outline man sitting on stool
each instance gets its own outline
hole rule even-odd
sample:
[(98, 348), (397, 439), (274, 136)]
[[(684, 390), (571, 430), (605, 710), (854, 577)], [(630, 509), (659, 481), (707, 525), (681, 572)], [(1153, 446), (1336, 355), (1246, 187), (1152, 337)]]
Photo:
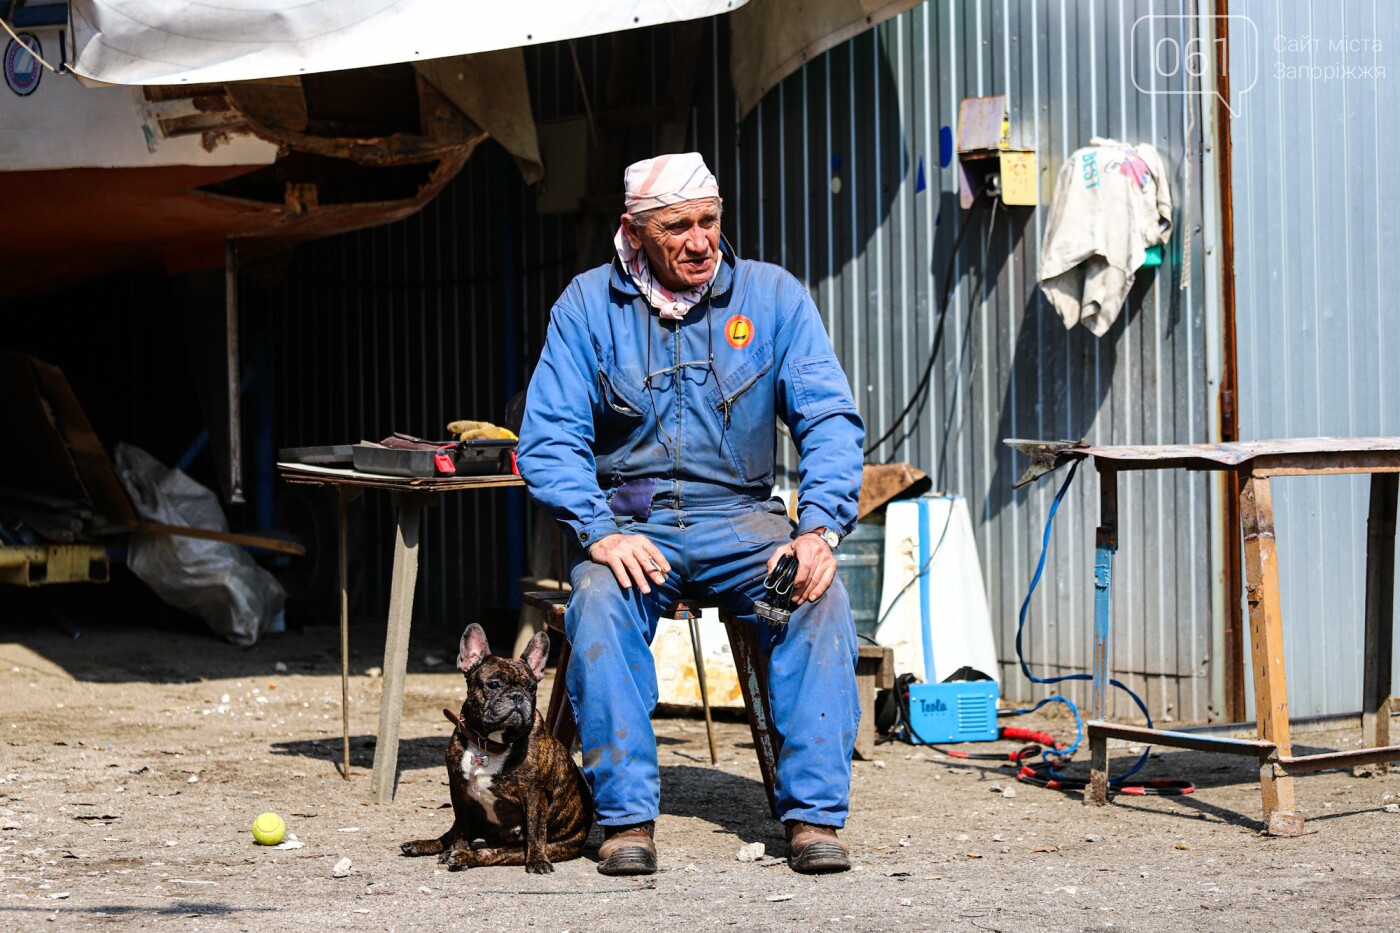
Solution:
[[(698, 153), (659, 156), (628, 167), (616, 259), (575, 278), (554, 306), (544, 349), (530, 384), (518, 452), (519, 469), (533, 497), (568, 528), (572, 590), (564, 624), (573, 649), (566, 685), (579, 727), (585, 767), (605, 834), (598, 871), (612, 875), (653, 873), (657, 865), (653, 831), (660, 798), (658, 755), (650, 717), (659, 696), (650, 645), (661, 613), (683, 597), (713, 599), (755, 630), (769, 665), (769, 701), (782, 748), (776, 767), (776, 799), (792, 868), (806, 874), (847, 870), (849, 853), (836, 834), (848, 815), (851, 759), (859, 715), (856, 675), (857, 639), (847, 594), (837, 575), (833, 549), (855, 522), (862, 472), (863, 424), (816, 307), (799, 281), (778, 266), (737, 258), (720, 233), (722, 204), (717, 183)], [(787, 553), (799, 560), (790, 623), (776, 627), (754, 614), (767, 572)], [(777, 416), (786, 424), (799, 452), (799, 520), (795, 527), (772, 492)]]

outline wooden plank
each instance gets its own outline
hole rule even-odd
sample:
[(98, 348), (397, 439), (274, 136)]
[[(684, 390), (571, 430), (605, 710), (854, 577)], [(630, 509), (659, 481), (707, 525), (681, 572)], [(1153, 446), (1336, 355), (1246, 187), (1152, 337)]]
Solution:
[(1201, 751), (1243, 755), (1265, 758), (1275, 750), (1275, 745), (1265, 740), (1252, 740), (1200, 735), (1189, 733), (1096, 721), (1088, 721), (1085, 727), (1091, 741), (1097, 737), (1122, 740), (1140, 744), (1162, 745)]
[(30, 358), (35, 380), (49, 408), (52, 420), (63, 439), (95, 511), (117, 522), (130, 523), (135, 521), (136, 515), (105, 448), (88, 421), (82, 407), (63, 373), (58, 368)]
[(522, 599), (524, 603), (541, 610), (545, 618), (546, 626), (550, 629), (562, 634), (564, 630), (563, 625), (564, 614), (569, 596), (569, 592), (561, 590), (547, 590), (541, 591), (535, 590), (522, 593)]
[(154, 102), (213, 95), (224, 96), (226, 87), (221, 83), (200, 83), (198, 84), (168, 85), (150, 85), (142, 87), (141, 91), (146, 100)]
[[(1258, 734), (1261, 739), (1274, 743), (1281, 757), (1291, 755), (1282, 621), (1270, 482), (1268, 478), (1250, 475), (1240, 496), (1245, 550), (1246, 596), (1249, 609)], [(1271, 768), (1261, 771), (1261, 790), (1265, 820), (1269, 821), (1275, 811), (1294, 811), (1292, 777), (1276, 775)]]
[(22, 489), (29, 495), (85, 503), (90, 500), (89, 492), (84, 486), (73, 458), (54, 419), (54, 412), (44, 397), (33, 369), (34, 359), (20, 354), (0, 351), (0, 398), (5, 401), (0, 407), (0, 436), (10, 439), (24, 438), (24, 457), (0, 457), (0, 481), (9, 489)]
[(218, 541), (235, 545), (255, 547), (270, 551), (296, 556), (303, 556), (306, 552), (304, 546), (292, 541), (264, 535), (221, 531), (209, 529), (167, 525), (162, 523), (141, 521), (132, 528), (133, 533), (140, 533)]
[(564, 621), (569, 592), (564, 590), (528, 590), (522, 594), (524, 604), (540, 611), (545, 627), (560, 639), (560, 648), (548, 705), (545, 716), (546, 729), (567, 748), (571, 748), (577, 733), (577, 726), (571, 703), (567, 696), (566, 682), (568, 669), (571, 659), (571, 644), (565, 634)]
[(876, 678), (875, 685), (878, 690), (886, 690), (893, 689), (896, 678), (894, 664), (894, 652), (892, 647), (878, 645), (860, 644), (858, 648), (858, 662), (874, 662), (873, 668), (876, 672)]
[(1108, 738), (1104, 734), (1089, 733), (1091, 764), (1090, 780), (1083, 799), (1086, 805), (1101, 806), (1107, 805), (1108, 799), (1109, 773)]
[(1396, 473), (1400, 471), (1400, 452), (1390, 451), (1366, 451), (1338, 453), (1300, 453), (1284, 455), (1258, 457), (1252, 463), (1252, 474), (1263, 477), (1283, 476)]
[(399, 739), (410, 630), (418, 563), (423, 497), (406, 495), (397, 501), (396, 536), (384, 657), (380, 718), (371, 782), (371, 799), (378, 804), (391, 804), (395, 793)]
[(570, 700), (567, 695), (566, 679), (571, 657), (571, 644), (565, 636), (562, 640), (546, 715), (546, 727), (550, 733), (564, 745), (566, 749), (570, 749), (577, 734), (577, 725)]
[(1301, 756), (1280, 756), (1277, 760), (1277, 769), (1290, 774), (1312, 772), (1330, 769), (1343, 769), (1359, 765), (1379, 763), (1400, 759), (1400, 746), (1389, 746), (1355, 750), (1337, 751)]
[(756, 634), (753, 629), (726, 612), (721, 612), (721, 618), (725, 625), (747, 710), (752, 734), (762, 776), (773, 816), (778, 817), (775, 788), (776, 784), (776, 762), (781, 750), (782, 739), (773, 728), (771, 711), (768, 701), (767, 662), (760, 650)]
[(878, 671), (876, 666), (861, 659), (856, 664), (856, 680), (860, 711), (854, 747), (854, 757), (867, 761), (874, 759), (876, 737), (874, 700), (878, 689), (876, 682)]
[[(1373, 749), (1390, 745), (1390, 713), (1391, 697), (1397, 495), (1400, 490), (1400, 478), (1393, 474), (1374, 474), (1371, 479), (1370, 501), (1367, 534), (1365, 632), (1362, 713), (1363, 740)], [(1380, 759), (1382, 773), (1386, 767), (1385, 759)]]
[(895, 680), (893, 654), (893, 648), (886, 646), (860, 644), (856, 666), (857, 689), (860, 706), (860, 718), (857, 730), (855, 746), (855, 757), (864, 760), (872, 760), (875, 754), (876, 734), (876, 701), (879, 690), (893, 689)]

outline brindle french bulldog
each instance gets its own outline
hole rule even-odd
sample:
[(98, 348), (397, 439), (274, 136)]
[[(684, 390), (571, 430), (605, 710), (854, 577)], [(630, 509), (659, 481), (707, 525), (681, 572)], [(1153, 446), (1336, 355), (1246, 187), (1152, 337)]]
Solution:
[(457, 664), (467, 680), (467, 694), (458, 716), (444, 709), (445, 716), (455, 727), (445, 755), (455, 822), (440, 838), (403, 842), (401, 849), (408, 856), (438, 855), (451, 872), (478, 866), (524, 865), (530, 873), (551, 873), (555, 862), (579, 857), (589, 832), (593, 810), (590, 789), (567, 749), (546, 730), (543, 717), (536, 710), (536, 688), (544, 672), (550, 642), (545, 632), (536, 633), (519, 661), (490, 655), (485, 632), (474, 623), (462, 635)]

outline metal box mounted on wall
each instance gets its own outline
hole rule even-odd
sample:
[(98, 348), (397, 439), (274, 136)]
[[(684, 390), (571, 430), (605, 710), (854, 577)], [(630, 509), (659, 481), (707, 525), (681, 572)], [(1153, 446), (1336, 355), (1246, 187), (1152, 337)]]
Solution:
[(965, 209), (971, 207), (977, 193), (988, 184), (995, 184), (997, 194), (1007, 206), (1034, 206), (1038, 204), (1038, 178), (1036, 154), (1034, 150), (1013, 149), (1010, 145), (1010, 126), (1006, 96), (964, 98), (959, 105), (958, 146), (960, 173), (960, 204)]

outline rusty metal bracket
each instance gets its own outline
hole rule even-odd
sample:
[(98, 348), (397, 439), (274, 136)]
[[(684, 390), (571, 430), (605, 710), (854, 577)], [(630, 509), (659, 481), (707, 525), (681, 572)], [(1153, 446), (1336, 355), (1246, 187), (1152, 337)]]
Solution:
[(1022, 439), (1004, 439), (1004, 444), (1028, 456), (1032, 462), (1013, 484), (1013, 488), (1019, 488), (1057, 469), (1073, 458), (1069, 452), (1078, 449), (1087, 448), (1091, 446), (1083, 439), (1078, 440), (1042, 441)]

